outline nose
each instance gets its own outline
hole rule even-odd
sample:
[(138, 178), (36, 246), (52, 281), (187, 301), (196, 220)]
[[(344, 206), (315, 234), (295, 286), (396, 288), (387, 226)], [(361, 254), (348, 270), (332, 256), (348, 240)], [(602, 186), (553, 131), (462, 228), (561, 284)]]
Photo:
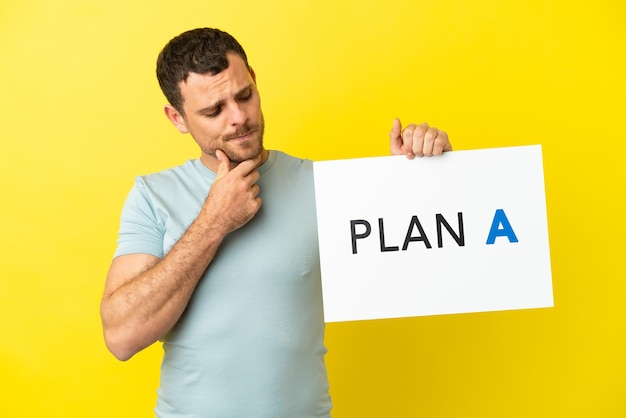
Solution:
[(247, 120), (247, 113), (244, 105), (235, 101), (231, 105), (229, 111), (229, 121), (230, 125), (235, 126), (240, 126), (245, 124)]

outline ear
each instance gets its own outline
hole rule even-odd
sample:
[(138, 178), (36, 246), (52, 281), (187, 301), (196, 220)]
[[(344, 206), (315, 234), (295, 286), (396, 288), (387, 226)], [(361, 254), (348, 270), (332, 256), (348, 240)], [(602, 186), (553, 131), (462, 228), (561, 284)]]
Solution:
[(256, 75), (252, 67), (250, 66), (247, 68), (249, 69), (249, 73), (250, 73), (253, 79), (256, 85)]
[(166, 116), (170, 121), (181, 133), (185, 134), (189, 132), (186, 123), (184, 116), (177, 110), (172, 106), (168, 104), (164, 107), (164, 111)]

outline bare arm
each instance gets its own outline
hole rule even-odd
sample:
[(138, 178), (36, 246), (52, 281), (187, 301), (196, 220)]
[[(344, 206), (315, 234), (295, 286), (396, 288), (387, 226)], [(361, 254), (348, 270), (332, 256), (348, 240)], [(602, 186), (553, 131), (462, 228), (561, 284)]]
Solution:
[(113, 260), (108, 273), (101, 305), (101, 315), (106, 345), (119, 360), (126, 360), (164, 336), (179, 319), (188, 303), (202, 275), (213, 259), (224, 237), (245, 224), (257, 213), (261, 204), (257, 182), (259, 175), (257, 169), (259, 159), (244, 161), (232, 170), (226, 156), (218, 150), (220, 163), (216, 179), (199, 215), (180, 239), (163, 259), (146, 254), (121, 255)]

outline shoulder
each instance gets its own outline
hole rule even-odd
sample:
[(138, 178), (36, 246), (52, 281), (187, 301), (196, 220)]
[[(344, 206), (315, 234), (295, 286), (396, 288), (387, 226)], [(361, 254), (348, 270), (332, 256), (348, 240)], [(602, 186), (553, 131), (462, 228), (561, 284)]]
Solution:
[(266, 163), (260, 169), (261, 177), (259, 183), (266, 196), (270, 186), (272, 190), (278, 190), (282, 193), (288, 193), (292, 195), (300, 193), (310, 193), (313, 187), (314, 182), (313, 177), (313, 166), (312, 161), (292, 156), (281, 151), (270, 151), (270, 157)]
[(176, 181), (182, 178), (192, 175), (197, 174), (197, 160), (189, 160), (182, 164), (156, 172), (151, 173), (138, 176), (137, 179), (141, 179), (143, 182), (152, 184)]
[(136, 177), (136, 187), (152, 190), (167, 191), (178, 188), (182, 185), (191, 186), (205, 183), (205, 181), (211, 181), (212, 173), (201, 165), (200, 160), (190, 160), (180, 165), (160, 171)]
[(270, 155), (273, 161), (272, 168), (276, 168), (282, 171), (295, 172), (308, 172), (312, 171), (313, 164), (311, 160), (299, 158), (288, 154), (282, 151), (271, 151)]

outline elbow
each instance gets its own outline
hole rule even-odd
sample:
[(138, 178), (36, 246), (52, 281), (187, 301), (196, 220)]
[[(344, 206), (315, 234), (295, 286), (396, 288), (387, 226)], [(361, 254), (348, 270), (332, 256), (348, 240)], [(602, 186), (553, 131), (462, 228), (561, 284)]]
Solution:
[(115, 358), (121, 361), (127, 361), (144, 347), (138, 347), (137, 336), (137, 331), (127, 327), (128, 325), (115, 320), (108, 315), (104, 305), (101, 306), (101, 318), (104, 341), (107, 348)]
[(133, 357), (134, 353), (127, 350), (124, 350), (119, 348), (108, 346), (109, 350), (117, 360), (124, 362), (128, 360)]
[(102, 325), (104, 341), (107, 348), (119, 361), (127, 361), (135, 355), (155, 342), (159, 340), (159, 334), (155, 332), (149, 324), (144, 323), (139, 323), (135, 320), (120, 320), (115, 316), (109, 314), (103, 305), (101, 312)]
[(105, 329), (104, 334), (105, 345), (115, 358), (121, 361), (126, 361), (133, 357), (139, 350), (132, 347), (131, 343), (128, 339), (121, 336), (116, 333), (109, 330)]

